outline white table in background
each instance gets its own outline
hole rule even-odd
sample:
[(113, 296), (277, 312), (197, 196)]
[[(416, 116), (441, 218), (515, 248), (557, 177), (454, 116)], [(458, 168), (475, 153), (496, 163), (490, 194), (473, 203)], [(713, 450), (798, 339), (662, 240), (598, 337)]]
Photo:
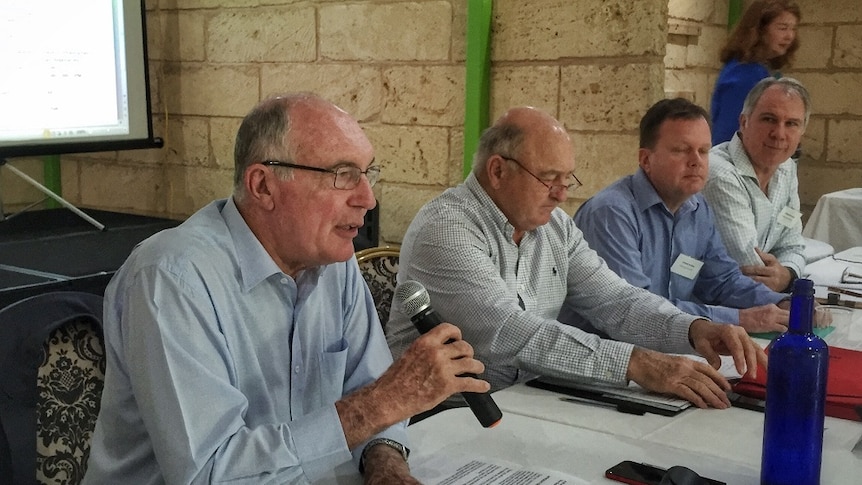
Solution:
[(855, 246), (862, 246), (862, 206), (862, 188), (851, 188), (831, 193), (824, 194), (818, 201), (812, 213), (803, 230), (803, 235), (809, 238), (829, 243), (836, 252)]

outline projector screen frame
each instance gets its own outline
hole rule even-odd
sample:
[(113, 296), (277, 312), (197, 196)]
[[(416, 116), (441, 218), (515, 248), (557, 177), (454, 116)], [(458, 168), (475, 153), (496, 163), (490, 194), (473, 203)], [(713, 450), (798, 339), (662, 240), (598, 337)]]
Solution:
[(8, 158), (137, 149), (158, 148), (163, 146), (162, 139), (154, 136), (147, 46), (146, 9), (144, 0), (117, 0), (123, 5), (123, 34), (126, 68), (123, 74), (127, 84), (127, 100), (129, 120), (129, 133), (124, 135), (113, 135), (99, 140), (96, 135), (77, 138), (29, 138), (0, 143), (0, 159)]

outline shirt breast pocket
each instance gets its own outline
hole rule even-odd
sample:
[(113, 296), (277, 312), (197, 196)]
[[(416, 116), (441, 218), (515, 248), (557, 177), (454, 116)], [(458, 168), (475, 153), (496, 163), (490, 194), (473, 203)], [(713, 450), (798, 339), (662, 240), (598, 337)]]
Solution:
[(339, 399), (342, 396), (346, 369), (346, 365), (348, 353), (348, 346), (346, 340), (342, 340), (341, 345), (341, 349), (321, 352), (318, 357), (318, 374), (317, 379), (320, 384), (321, 401), (325, 403), (332, 402)]

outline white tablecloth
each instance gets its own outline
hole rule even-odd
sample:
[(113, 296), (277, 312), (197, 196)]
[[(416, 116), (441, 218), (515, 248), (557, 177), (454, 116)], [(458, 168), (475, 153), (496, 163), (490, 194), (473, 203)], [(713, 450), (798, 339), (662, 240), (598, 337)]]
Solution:
[(853, 188), (826, 194), (819, 199), (811, 216), (803, 229), (803, 235), (809, 238), (829, 243), (836, 252), (855, 246), (862, 246), (862, 188)]

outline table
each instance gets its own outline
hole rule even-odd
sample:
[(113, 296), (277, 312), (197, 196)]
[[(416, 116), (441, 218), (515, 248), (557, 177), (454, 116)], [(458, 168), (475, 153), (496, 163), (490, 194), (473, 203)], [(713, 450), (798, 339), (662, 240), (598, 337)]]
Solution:
[[(862, 247), (853, 247), (806, 265), (802, 275), (815, 283), (815, 296), (819, 298), (826, 298), (829, 291), (827, 287), (838, 287), (862, 294), (862, 280), (856, 279), (842, 281), (842, 274), (846, 269), (855, 274), (862, 274)], [(862, 307), (862, 297), (856, 297), (841, 293), (840, 300), (855, 302), (857, 307)]]
[(862, 225), (858, 221), (858, 216), (862, 211), (862, 188), (851, 188), (831, 193), (824, 194), (818, 201), (812, 213), (803, 230), (803, 236), (828, 243), (838, 252), (854, 246), (862, 246)]
[[(763, 413), (736, 408), (724, 410), (691, 408), (674, 417), (647, 414), (643, 416), (624, 414), (611, 409), (561, 401), (558, 394), (519, 384), (494, 394), (495, 400), (505, 414), (497, 428), (483, 429), (468, 408), (461, 408), (445, 411), (409, 427), (408, 431), (413, 451), (410, 462), (414, 474), (428, 484), (434, 483), (433, 477), (444, 472), (428, 466), (440, 458), (464, 456), (495, 459), (517, 464), (532, 470), (552, 470), (578, 478), (585, 483), (611, 484), (604, 476), (605, 469), (625, 459), (649, 463), (666, 468), (675, 465), (685, 465), (703, 475), (737, 485), (758, 484), (762, 441)], [(862, 471), (862, 455), (850, 452), (855, 443), (862, 438), (862, 423), (826, 417), (821, 483), (826, 484), (857, 483)], [(346, 464), (333, 471), (333, 476), (318, 483), (362, 484), (351, 464)]]
[[(723, 410), (690, 408), (673, 417), (648, 414), (640, 416), (623, 413), (607, 408), (559, 400), (560, 394), (519, 384), (494, 393), (494, 399), (503, 412), (503, 420), (493, 429), (483, 429), (468, 408), (450, 409), (407, 428), (412, 450), (410, 465), (415, 476), (430, 485), (454, 472), (437, 466), (442, 459), (446, 465), (466, 457), (484, 461), (497, 460), (535, 471), (549, 470), (572, 478), (574, 484), (613, 484), (604, 475), (605, 470), (623, 460), (645, 462), (665, 468), (675, 465), (684, 465), (705, 476), (735, 485), (758, 484), (762, 443), (763, 413), (737, 408)], [(821, 484), (857, 484), (862, 473), (862, 450), (852, 451), (857, 442), (862, 441), (862, 422), (826, 417), (825, 422)], [(856, 308), (850, 325), (836, 329), (825, 338), (830, 345), (862, 349), (862, 310)], [(352, 463), (345, 463), (318, 484), (360, 485), (362, 481)]]

